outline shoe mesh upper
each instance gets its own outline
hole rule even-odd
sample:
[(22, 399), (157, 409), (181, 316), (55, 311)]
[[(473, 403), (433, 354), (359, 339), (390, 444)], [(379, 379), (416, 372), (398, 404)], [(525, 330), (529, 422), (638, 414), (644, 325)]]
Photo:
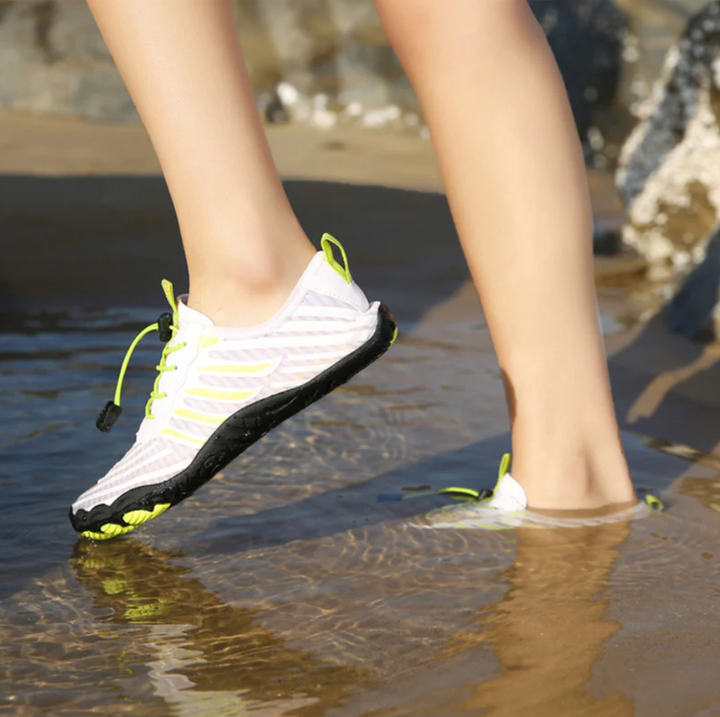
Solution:
[[(324, 371), (367, 341), (376, 329), (378, 317), (378, 304), (366, 305), (362, 310), (335, 291), (325, 293), (308, 288), (294, 293), (292, 305), (284, 308), (284, 318), (266, 333), (214, 327), (206, 318), (202, 327), (192, 326), (192, 312), (186, 308), (180, 311), (180, 326), (172, 344), (186, 342), (189, 346), (172, 354), (173, 360), (184, 372), (183, 381), (170, 391), (164, 375), (159, 390), (169, 394), (156, 402), (172, 409), (150, 425), (146, 419), (138, 435), (139, 439), (116, 465), (94, 486), (80, 496), (73, 506), (73, 511), (88, 510), (99, 504), (109, 505), (127, 491), (140, 486), (159, 484), (178, 474), (187, 467), (205, 442), (229, 416), (255, 402), (305, 383)], [(324, 266), (315, 272), (314, 280), (322, 286)], [(204, 340), (191, 340), (200, 335)]]

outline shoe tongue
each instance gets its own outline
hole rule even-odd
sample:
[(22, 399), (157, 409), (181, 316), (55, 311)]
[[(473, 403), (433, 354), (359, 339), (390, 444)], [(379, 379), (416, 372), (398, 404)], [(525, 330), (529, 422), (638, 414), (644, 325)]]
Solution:
[(527, 507), (527, 497), (523, 488), (508, 472), (499, 481), (492, 497), (489, 502), (489, 506), (506, 511), (512, 511), (525, 510)]
[(205, 326), (213, 326), (214, 322), (210, 318), (186, 305), (187, 295), (179, 296), (177, 302), (178, 308), (178, 317), (180, 328), (190, 323), (199, 324)]

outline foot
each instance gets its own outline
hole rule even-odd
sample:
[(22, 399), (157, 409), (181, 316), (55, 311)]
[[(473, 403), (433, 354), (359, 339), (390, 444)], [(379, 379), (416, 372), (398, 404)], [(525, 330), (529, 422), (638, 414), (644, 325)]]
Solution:
[[(120, 413), (120, 388), (129, 356), (140, 337), (157, 328), (168, 342), (158, 366), (158, 376), (134, 445), (108, 473), (75, 501), (69, 513), (72, 526), (85, 537), (100, 540), (125, 534), (183, 500), (274, 427), (344, 383), (384, 353), (394, 341), (398, 330), (388, 310), (379, 303), (369, 304), (361, 289), (353, 282), (341, 244), (327, 234), (322, 239), (323, 251), (317, 253), (282, 308), (268, 321), (250, 328), (226, 328), (215, 325), (208, 317), (186, 306), (186, 297), (175, 298), (170, 282), (162, 283), (173, 313), (163, 315), (157, 324), (147, 328), (131, 346), (122, 368), (114, 403), (110, 401), (98, 420), (98, 428), (108, 432)], [(343, 265), (334, 258), (333, 244), (342, 252)]]
[(653, 495), (646, 495), (643, 500), (624, 505), (608, 506), (601, 510), (540, 512), (528, 509), (528, 500), (524, 488), (509, 474), (510, 457), (507, 453), (501, 462), (497, 483), (490, 497), (484, 500), (474, 501), (459, 506), (454, 505), (430, 512), (418, 527), (436, 528), (501, 530), (515, 528), (577, 528), (645, 517), (654, 512), (662, 512), (663, 503)]

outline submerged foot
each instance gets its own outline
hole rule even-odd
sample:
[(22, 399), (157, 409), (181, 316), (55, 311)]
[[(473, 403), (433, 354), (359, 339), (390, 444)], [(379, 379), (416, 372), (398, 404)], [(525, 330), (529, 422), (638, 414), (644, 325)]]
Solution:
[[(173, 313), (163, 315), (157, 323), (143, 331), (132, 345), (123, 363), (115, 401), (108, 404), (98, 420), (98, 428), (108, 432), (119, 415), (120, 387), (131, 351), (144, 334), (156, 329), (167, 343), (158, 366), (158, 374), (135, 444), (109, 472), (75, 501), (70, 511), (71, 524), (82, 536), (98, 540), (124, 535), (183, 500), (274, 427), (344, 383), (384, 353), (394, 341), (398, 329), (388, 310), (378, 302), (370, 304), (359, 287), (352, 280), (341, 244), (326, 234), (322, 241), (323, 251), (317, 253), (282, 308), (271, 319), (257, 326), (239, 329), (216, 326), (208, 317), (186, 306), (186, 297), (175, 298), (170, 282), (162, 283)], [(343, 259), (342, 266), (333, 256), (333, 244), (340, 249)]]
[(462, 505), (449, 506), (431, 512), (419, 523), (419, 527), (498, 530), (514, 528), (577, 528), (645, 517), (654, 512), (663, 511), (663, 503), (657, 498), (649, 494), (641, 501), (636, 500), (609, 504), (593, 509), (569, 510), (533, 510), (528, 508), (528, 500), (525, 490), (509, 472), (510, 457), (507, 453), (501, 462), (497, 483), (490, 497), (480, 501), (470, 501)]

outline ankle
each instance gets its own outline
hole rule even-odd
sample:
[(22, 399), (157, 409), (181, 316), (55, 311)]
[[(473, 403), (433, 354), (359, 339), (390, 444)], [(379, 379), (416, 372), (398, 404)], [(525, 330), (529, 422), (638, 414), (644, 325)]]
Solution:
[(597, 509), (613, 505), (629, 504), (636, 500), (627, 464), (617, 432), (614, 439), (592, 432), (584, 436), (579, 436), (568, 433), (563, 441), (555, 442), (551, 433), (546, 441), (530, 440), (517, 435), (514, 430), (513, 439), (516, 456), (512, 470), (513, 476), (525, 490), (529, 506), (536, 509), (569, 510)]
[(235, 327), (247, 327), (261, 323), (272, 317), (283, 305), (301, 277), (316, 252), (308, 242), (292, 251), (274, 254), (270, 252), (247, 257), (241, 264), (220, 265), (204, 272), (194, 272), (191, 278), (188, 300), (188, 306), (212, 319), (218, 326)]

